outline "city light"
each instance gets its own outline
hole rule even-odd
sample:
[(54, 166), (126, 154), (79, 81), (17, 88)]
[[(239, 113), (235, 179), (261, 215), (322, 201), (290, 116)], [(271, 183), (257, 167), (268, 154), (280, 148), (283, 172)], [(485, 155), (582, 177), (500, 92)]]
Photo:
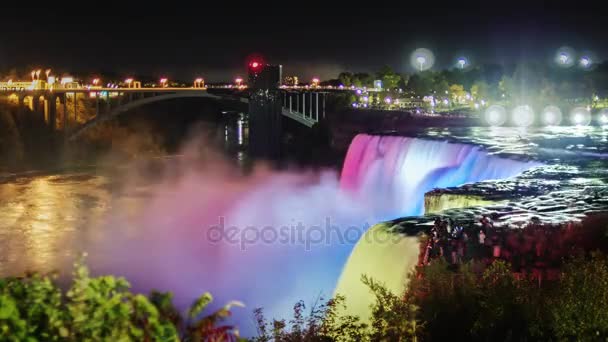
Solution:
[(411, 54), (410, 59), (410, 63), (412, 67), (420, 71), (428, 70), (432, 67), (435, 61), (435, 58), (433, 54), (429, 49), (423, 48), (418, 48)]
[(130, 85), (133, 81), (133, 79), (131, 78), (127, 78), (125, 81), (125, 83)]
[(460, 69), (464, 69), (467, 64), (468, 64), (466, 58), (462, 57), (460, 57), (457, 62), (457, 63), (460, 68)]
[(554, 59), (556, 64), (561, 67), (566, 68), (571, 67), (575, 62), (575, 56), (574, 58), (575, 52), (572, 48), (565, 46), (560, 48), (557, 51)]
[(319, 78), (313, 78), (312, 81), (312, 85), (316, 87), (317, 86), (318, 86), (320, 81)]
[(602, 125), (608, 125), (608, 109), (603, 109), (598, 115), (597, 119), (599, 124)]
[(99, 78), (95, 78), (92, 80), (92, 84), (94, 85), (98, 85), (100, 83), (100, 79)]
[(162, 87), (167, 87), (168, 85), (168, 79), (166, 78), (161, 78), (159, 82)]
[(512, 122), (516, 125), (522, 127), (527, 127), (531, 125), (534, 121), (535, 117), (534, 116), (534, 112), (530, 106), (526, 105), (516, 106), (512, 113)]
[(562, 119), (562, 113), (559, 107), (551, 105), (544, 108), (541, 117), (543, 125), (550, 126), (556, 126), (560, 124)]
[(579, 62), (581, 66), (581, 67), (586, 68), (590, 67), (592, 63), (592, 59), (591, 61), (590, 57), (585, 56), (581, 58)]
[(570, 115), (570, 119), (572, 124), (578, 126), (588, 126), (591, 121), (591, 116), (590, 111), (583, 107), (576, 107), (571, 111)]
[(73, 83), (74, 81), (73, 77), (69, 76), (64, 76), (66, 77), (62, 77), (60, 83), (63, 85), (70, 83)]
[(491, 126), (501, 126), (506, 122), (507, 118), (507, 114), (505, 108), (499, 105), (493, 105), (488, 107), (485, 113), (485, 119), (487, 123)]
[(244, 80), (240, 77), (238, 77), (235, 80), (235, 84), (236, 82), (237, 86), (241, 86), (241, 85), (243, 81)]

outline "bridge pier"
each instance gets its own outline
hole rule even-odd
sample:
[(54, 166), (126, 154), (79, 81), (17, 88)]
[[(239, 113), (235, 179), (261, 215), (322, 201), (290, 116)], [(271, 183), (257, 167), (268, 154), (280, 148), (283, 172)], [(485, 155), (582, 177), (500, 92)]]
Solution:
[(48, 96), (48, 97), (45, 101), (46, 108), (47, 110), (47, 114), (45, 115), (48, 119), (48, 122), (49, 128), (52, 134), (56, 129), (57, 125), (56, 118), (56, 95), (52, 94)]
[(282, 105), (281, 91), (279, 89), (280, 84), (282, 67), (268, 65), (258, 74), (250, 75), (250, 83), (252, 90), (249, 101), (249, 121), (250, 125), (249, 134), (249, 150), (254, 157), (272, 160), (280, 160), (282, 153), (282, 126), (281, 122), (283, 106)]

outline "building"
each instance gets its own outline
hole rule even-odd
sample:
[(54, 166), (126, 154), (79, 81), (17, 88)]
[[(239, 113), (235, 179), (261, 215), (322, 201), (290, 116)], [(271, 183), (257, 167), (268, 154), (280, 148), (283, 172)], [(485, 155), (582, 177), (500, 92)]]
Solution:
[(290, 87), (295, 86), (297, 86), (299, 82), (299, 78), (296, 76), (288, 76), (283, 79), (283, 85)]

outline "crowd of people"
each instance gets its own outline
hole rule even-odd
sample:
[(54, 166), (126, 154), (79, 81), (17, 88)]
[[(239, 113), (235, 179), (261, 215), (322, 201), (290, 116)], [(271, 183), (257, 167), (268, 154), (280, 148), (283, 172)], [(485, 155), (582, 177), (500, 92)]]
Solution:
[(564, 257), (573, 253), (575, 249), (585, 244), (585, 234), (580, 234), (574, 231), (581, 225), (572, 223), (556, 226), (532, 222), (523, 228), (495, 227), (494, 223), (490, 217), (482, 216), (476, 224), (461, 225), (449, 218), (437, 217), (432, 227), (429, 229), (421, 256), (420, 265), (427, 265), (436, 260), (442, 258), (455, 267), (464, 262), (471, 260), (476, 260), (488, 264), (497, 259), (505, 260), (512, 265), (514, 273), (521, 275), (532, 274), (538, 277), (554, 277), (557, 270)]

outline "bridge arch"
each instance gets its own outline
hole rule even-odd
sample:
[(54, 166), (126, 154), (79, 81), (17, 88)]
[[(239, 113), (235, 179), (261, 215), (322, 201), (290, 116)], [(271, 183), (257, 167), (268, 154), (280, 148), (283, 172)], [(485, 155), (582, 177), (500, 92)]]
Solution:
[(139, 98), (121, 105), (110, 110), (110, 112), (104, 114), (100, 113), (90, 120), (86, 122), (70, 135), (69, 140), (71, 141), (76, 139), (89, 129), (102, 122), (107, 121), (129, 111), (129, 110), (148, 104), (172, 99), (185, 98), (208, 98), (216, 100), (230, 100), (234, 101), (247, 102), (246, 99), (240, 99), (229, 97), (223, 97), (221, 96), (199, 91), (193, 91), (191, 92), (179, 92), (162, 94), (150, 97)]

